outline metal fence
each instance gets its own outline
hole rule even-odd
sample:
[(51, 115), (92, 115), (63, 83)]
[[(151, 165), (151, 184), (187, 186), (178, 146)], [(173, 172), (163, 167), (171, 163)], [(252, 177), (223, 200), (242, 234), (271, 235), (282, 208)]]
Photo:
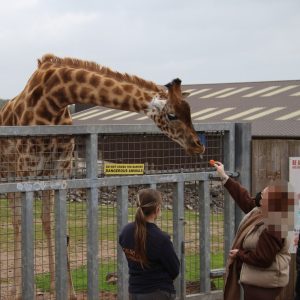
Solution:
[[(0, 299), (13, 299), (20, 286), (23, 299), (68, 299), (69, 268), (77, 299), (128, 299), (128, 273), (126, 260), (117, 242), (120, 229), (134, 218), (136, 192), (146, 186), (158, 189), (164, 194), (162, 215), (157, 224), (171, 235), (175, 249), (181, 261), (181, 272), (176, 281), (177, 298), (183, 299), (187, 296), (202, 299), (209, 295), (216, 299), (222, 295), (224, 261), (234, 234), (235, 224), (240, 219), (240, 215), (218, 181), (208, 161), (212, 159), (223, 161), (228, 171), (233, 174), (242, 170), (240, 178), (244, 185), (250, 187), (250, 128), (248, 124), (202, 124), (194, 127), (206, 137), (206, 152), (202, 158), (186, 156), (179, 146), (159, 133), (154, 126), (61, 126), (1, 127), (0, 137)], [(104, 162), (121, 163), (141, 163), (145, 165), (145, 174), (137, 176), (106, 176), (103, 171)], [(55, 270), (55, 286), (51, 286), (51, 271)], [(20, 237), (16, 239), (18, 221), (20, 226)], [(13, 267), (18, 262), (19, 269)]]

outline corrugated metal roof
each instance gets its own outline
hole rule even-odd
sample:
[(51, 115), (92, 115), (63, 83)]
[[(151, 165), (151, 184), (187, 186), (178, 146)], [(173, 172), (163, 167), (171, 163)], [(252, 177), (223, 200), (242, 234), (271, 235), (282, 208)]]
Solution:
[[(252, 136), (265, 137), (271, 136), (292, 137), (300, 137), (300, 80), (294, 80), (292, 81), (256, 82), (238, 83), (203, 84), (187, 85), (182, 86), (183, 91), (187, 91), (191, 93), (187, 100), (190, 104), (191, 108), (193, 123), (236, 122), (252, 122)], [(131, 124), (152, 123), (152, 121), (143, 115), (131, 112), (122, 111), (100, 107), (93, 107), (86, 110), (79, 112), (73, 114), (74, 124)]]

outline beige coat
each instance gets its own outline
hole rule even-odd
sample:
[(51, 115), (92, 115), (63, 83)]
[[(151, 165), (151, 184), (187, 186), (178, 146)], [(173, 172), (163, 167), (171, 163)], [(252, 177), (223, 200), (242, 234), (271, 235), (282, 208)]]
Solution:
[[(289, 242), (286, 238), (284, 244), (281, 250), (277, 254), (275, 260), (270, 267), (266, 268), (261, 268), (257, 267), (244, 263), (243, 263), (240, 275), (240, 282), (246, 284), (267, 288), (283, 287), (287, 285), (289, 280), (289, 271), (290, 255), (288, 250), (289, 248)], [(248, 233), (245, 237), (243, 243), (243, 250), (255, 250), (260, 235), (265, 228), (265, 226), (263, 222), (260, 223), (250, 229)]]

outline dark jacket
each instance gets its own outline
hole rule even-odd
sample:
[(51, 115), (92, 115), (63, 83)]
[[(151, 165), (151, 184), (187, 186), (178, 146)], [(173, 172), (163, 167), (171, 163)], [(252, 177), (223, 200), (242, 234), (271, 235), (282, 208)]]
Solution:
[(150, 293), (160, 289), (171, 293), (175, 293), (173, 281), (179, 274), (179, 268), (180, 264), (169, 235), (163, 232), (154, 223), (146, 223), (147, 229), (146, 248), (146, 252), (149, 263), (149, 266), (143, 268), (135, 255), (134, 236), (135, 222), (126, 225), (123, 229), (119, 237), (119, 242), (127, 258), (129, 270), (129, 292), (133, 294), (138, 293)]
[(299, 273), (300, 271), (300, 232), (299, 234), (298, 245), (296, 253), (296, 268)]
[(299, 232), (298, 248), (297, 246), (296, 257), (296, 264), (297, 274), (296, 278), (295, 293), (295, 300), (300, 300), (300, 234)]

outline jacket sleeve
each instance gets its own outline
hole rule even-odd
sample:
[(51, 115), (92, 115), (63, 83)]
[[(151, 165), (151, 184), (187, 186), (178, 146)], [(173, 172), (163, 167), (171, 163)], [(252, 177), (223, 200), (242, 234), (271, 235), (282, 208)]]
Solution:
[(300, 234), (299, 232), (298, 246), (296, 252), (296, 268), (299, 273), (300, 269)]
[(249, 212), (256, 206), (255, 204), (255, 200), (250, 196), (248, 191), (236, 181), (230, 178), (228, 178), (228, 179), (224, 185), (224, 186), (230, 194), (231, 196), (244, 213), (248, 213)]
[(163, 266), (167, 271), (172, 279), (173, 280), (177, 277), (179, 273), (180, 263), (178, 258), (175, 252), (172, 242), (171, 242), (170, 238), (167, 238), (162, 245), (161, 250), (161, 256), (160, 260)]
[(281, 239), (273, 235), (266, 229), (261, 233), (261, 234), (258, 240), (255, 250), (246, 250), (240, 249), (237, 254), (238, 259), (247, 264), (252, 265), (257, 267), (266, 268), (270, 267), (276, 257), (276, 255), (282, 248), (284, 243), (284, 239)]

